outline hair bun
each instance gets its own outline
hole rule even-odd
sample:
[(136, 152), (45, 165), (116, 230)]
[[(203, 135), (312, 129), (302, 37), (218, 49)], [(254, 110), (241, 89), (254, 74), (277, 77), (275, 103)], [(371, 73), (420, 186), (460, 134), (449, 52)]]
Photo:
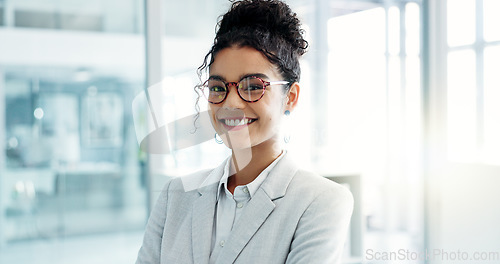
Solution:
[(245, 0), (241, 1), (233, 2), (229, 12), (224, 15), (219, 23), (217, 32), (217, 36), (223, 35), (232, 31), (240, 31), (245, 28), (251, 28), (261, 34), (275, 36), (279, 36), (293, 47), (295, 52), (300, 56), (304, 54), (308, 46), (307, 42), (303, 37), (303, 31), (301, 28), (301, 23), (296, 14), (283, 2), (275, 0)]

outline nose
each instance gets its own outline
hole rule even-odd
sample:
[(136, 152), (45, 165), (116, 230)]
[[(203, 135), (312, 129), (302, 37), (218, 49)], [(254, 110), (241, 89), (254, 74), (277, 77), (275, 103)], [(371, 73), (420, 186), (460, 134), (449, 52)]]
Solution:
[(237, 90), (237, 84), (235, 83), (229, 83), (228, 86), (228, 93), (226, 98), (222, 106), (228, 108), (243, 108), (246, 102), (240, 98), (240, 97)]

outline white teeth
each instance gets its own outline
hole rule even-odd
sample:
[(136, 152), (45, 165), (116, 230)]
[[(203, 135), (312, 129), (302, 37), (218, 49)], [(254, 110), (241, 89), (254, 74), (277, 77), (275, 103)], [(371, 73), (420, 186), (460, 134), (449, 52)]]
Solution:
[(243, 119), (225, 119), (224, 121), (227, 126), (236, 126), (245, 125), (252, 122), (250, 121), (252, 120), (245, 118)]

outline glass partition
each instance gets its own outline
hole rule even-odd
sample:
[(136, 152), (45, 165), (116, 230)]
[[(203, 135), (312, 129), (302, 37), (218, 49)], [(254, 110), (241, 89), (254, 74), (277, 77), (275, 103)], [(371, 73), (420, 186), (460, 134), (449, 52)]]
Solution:
[[(143, 2), (138, 0), (122, 1), (24, 1), (3, 1), (0, 5), (0, 95), (1, 162), (0, 175), (0, 263), (74, 263), (75, 258), (91, 260), (92, 253), (112, 241), (118, 240), (113, 251), (124, 252), (128, 259), (134, 259), (141, 242), (142, 233), (148, 216), (145, 183), (145, 155), (139, 151), (134, 131), (131, 107), (133, 96), (144, 89), (145, 77)], [(94, 256), (102, 262), (87, 261), (91, 263), (111, 263), (122, 256)], [(65, 254), (67, 244), (80, 249), (75, 255)]]

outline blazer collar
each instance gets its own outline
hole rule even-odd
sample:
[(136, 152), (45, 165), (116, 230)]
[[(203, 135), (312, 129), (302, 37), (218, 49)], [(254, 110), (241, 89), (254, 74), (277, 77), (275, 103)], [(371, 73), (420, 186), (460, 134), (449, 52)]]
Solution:
[(272, 201), (285, 195), (287, 188), (298, 169), (298, 168), (291, 155), (287, 152), (284, 156), (276, 165), (270, 173), (267, 179), (262, 183), (261, 187)]
[[(279, 198), (285, 195), (287, 187), (298, 169), (291, 154), (287, 151), (281, 159), (271, 171), (266, 179), (262, 184), (260, 188), (264, 189), (264, 190), (270, 198), (272, 200)], [(224, 173), (224, 168), (228, 162), (229, 156), (227, 159), (211, 171), (205, 179), (199, 185), (197, 189), (201, 195), (212, 192), (213, 184), (219, 182)]]
[(199, 193), (199, 194), (203, 195), (203, 194), (212, 192), (212, 188), (214, 183), (219, 183), (224, 173), (224, 168), (229, 161), (228, 160), (232, 157), (228, 157), (227, 159), (211, 171), (208, 175), (198, 187), (197, 189)]
[(268, 177), (257, 191), (255, 195), (248, 203), (245, 209), (231, 232), (231, 234), (226, 241), (226, 245), (218, 257), (217, 263), (233, 263), (240, 253), (260, 227), (274, 210), (275, 206), (274, 200), (284, 196), (288, 186), (298, 169), (289, 155), (287, 153), (276, 165), (270, 173)]

